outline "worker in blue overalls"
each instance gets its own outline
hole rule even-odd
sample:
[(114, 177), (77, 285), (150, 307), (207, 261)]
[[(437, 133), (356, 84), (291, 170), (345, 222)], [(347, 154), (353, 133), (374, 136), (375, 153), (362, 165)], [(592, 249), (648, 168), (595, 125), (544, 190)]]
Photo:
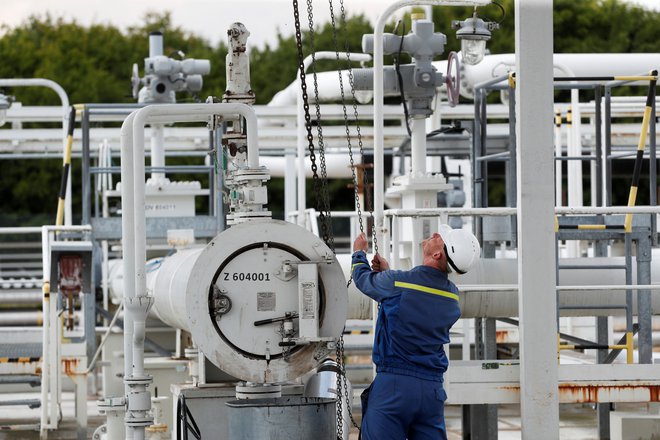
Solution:
[(376, 366), (377, 376), (363, 397), (363, 416), (360, 437), (365, 440), (393, 440), (446, 439), (444, 415), (444, 403), (446, 396), (443, 386), (443, 376), (448, 366), (448, 360), (443, 348), (449, 341), (450, 329), (460, 316), (458, 289), (448, 278), (448, 272), (465, 273), (480, 255), (479, 243), (472, 233), (442, 225), (441, 230), (422, 242), (423, 264), (408, 271), (389, 270), (388, 262), (376, 253), (370, 269), (366, 254), (368, 244), (365, 234), (358, 236), (353, 245), (352, 274), (356, 288), (380, 304), (373, 348), (373, 361)]

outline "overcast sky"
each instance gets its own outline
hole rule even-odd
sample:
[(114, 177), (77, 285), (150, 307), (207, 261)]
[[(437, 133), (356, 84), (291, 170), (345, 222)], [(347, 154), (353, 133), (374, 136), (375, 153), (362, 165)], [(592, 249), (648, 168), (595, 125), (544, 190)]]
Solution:
[[(142, 18), (147, 11), (171, 11), (174, 24), (204, 37), (214, 44), (226, 37), (226, 30), (232, 22), (239, 21), (245, 24), (252, 34), (248, 43), (262, 47), (265, 42), (275, 43), (278, 30), (285, 36), (293, 35), (292, 0), (103, 0), (2, 0), (2, 7), (0, 11), (0, 24), (15, 26), (21, 23), (31, 15), (49, 12), (52, 16), (75, 20), (84, 25), (95, 23), (109, 23), (124, 29), (128, 26), (141, 24)], [(345, 8), (349, 14), (364, 13), (373, 23), (385, 6), (391, 4), (395, 0), (344, 0)], [(314, 0), (314, 18), (320, 23), (329, 21), (328, 0)], [(660, 0), (628, 0), (655, 9), (660, 11)], [(337, 14), (339, 7), (339, 0), (332, 0)], [(306, 23), (306, 10), (301, 11), (303, 23)], [(302, 7), (306, 4), (306, 0), (299, 0)]]

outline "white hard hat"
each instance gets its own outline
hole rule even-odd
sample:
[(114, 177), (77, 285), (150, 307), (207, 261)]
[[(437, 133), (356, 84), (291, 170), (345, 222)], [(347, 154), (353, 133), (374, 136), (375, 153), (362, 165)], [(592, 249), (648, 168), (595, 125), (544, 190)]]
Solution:
[(479, 258), (481, 249), (477, 238), (469, 231), (462, 229), (453, 229), (448, 225), (440, 225), (439, 229), (439, 233), (445, 243), (445, 247), (448, 261), (448, 269), (459, 274), (465, 274)]

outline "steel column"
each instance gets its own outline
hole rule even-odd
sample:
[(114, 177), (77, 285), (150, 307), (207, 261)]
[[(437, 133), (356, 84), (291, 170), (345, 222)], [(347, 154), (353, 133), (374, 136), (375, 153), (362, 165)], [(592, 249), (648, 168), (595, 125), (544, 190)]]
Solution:
[(518, 205), (518, 267), (520, 334), (520, 401), (522, 432), (522, 439), (559, 438), (558, 389), (558, 369), (556, 351), (557, 338), (555, 332), (550, 331), (555, 325), (555, 316), (548, 312), (556, 309), (554, 256), (550, 252), (540, 253), (538, 249), (552, 249), (554, 245), (554, 180), (553, 153), (553, 31), (552, 1), (530, 0), (525, 2), (515, 2), (516, 28), (515, 32), (516, 54), (517, 105)]
[(605, 172), (606, 194), (606, 206), (613, 206), (612, 195), (612, 173), (611, 150), (612, 146), (611, 141), (611, 88), (605, 85), (605, 114), (604, 118), (605, 130)]
[[(637, 293), (638, 321), (639, 325), (638, 342), (638, 352), (639, 358), (638, 362), (644, 364), (649, 364), (653, 363), (652, 324), (652, 317), (651, 294), (650, 290), (639, 290)], [(650, 284), (651, 280), (651, 270), (650, 266), (651, 260), (651, 237), (649, 236), (645, 239), (641, 239), (637, 241), (636, 257), (637, 265), (637, 282), (643, 284)]]

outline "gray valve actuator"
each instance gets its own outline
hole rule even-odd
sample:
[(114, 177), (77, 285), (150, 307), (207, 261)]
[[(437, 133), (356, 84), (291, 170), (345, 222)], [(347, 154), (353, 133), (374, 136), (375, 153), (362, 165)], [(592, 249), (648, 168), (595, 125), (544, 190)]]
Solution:
[[(409, 103), (409, 111), (411, 116), (419, 115), (428, 116), (432, 114), (431, 102), (435, 95), (435, 89), (444, 83), (444, 75), (436, 70), (432, 63), (434, 57), (443, 53), (446, 42), (446, 36), (441, 33), (434, 32), (434, 23), (428, 20), (414, 20), (412, 24), (412, 32), (402, 37), (394, 34), (387, 33), (383, 35), (383, 53), (388, 55), (402, 53), (408, 53), (413, 59), (413, 64), (401, 65), (399, 69), (405, 97)], [(384, 94), (401, 93), (398, 77), (394, 66), (385, 66), (383, 74)], [(373, 69), (354, 69), (354, 86), (356, 90), (373, 90)], [(374, 48), (374, 39), (373, 34), (364, 34), (362, 41), (363, 52), (373, 54)]]

